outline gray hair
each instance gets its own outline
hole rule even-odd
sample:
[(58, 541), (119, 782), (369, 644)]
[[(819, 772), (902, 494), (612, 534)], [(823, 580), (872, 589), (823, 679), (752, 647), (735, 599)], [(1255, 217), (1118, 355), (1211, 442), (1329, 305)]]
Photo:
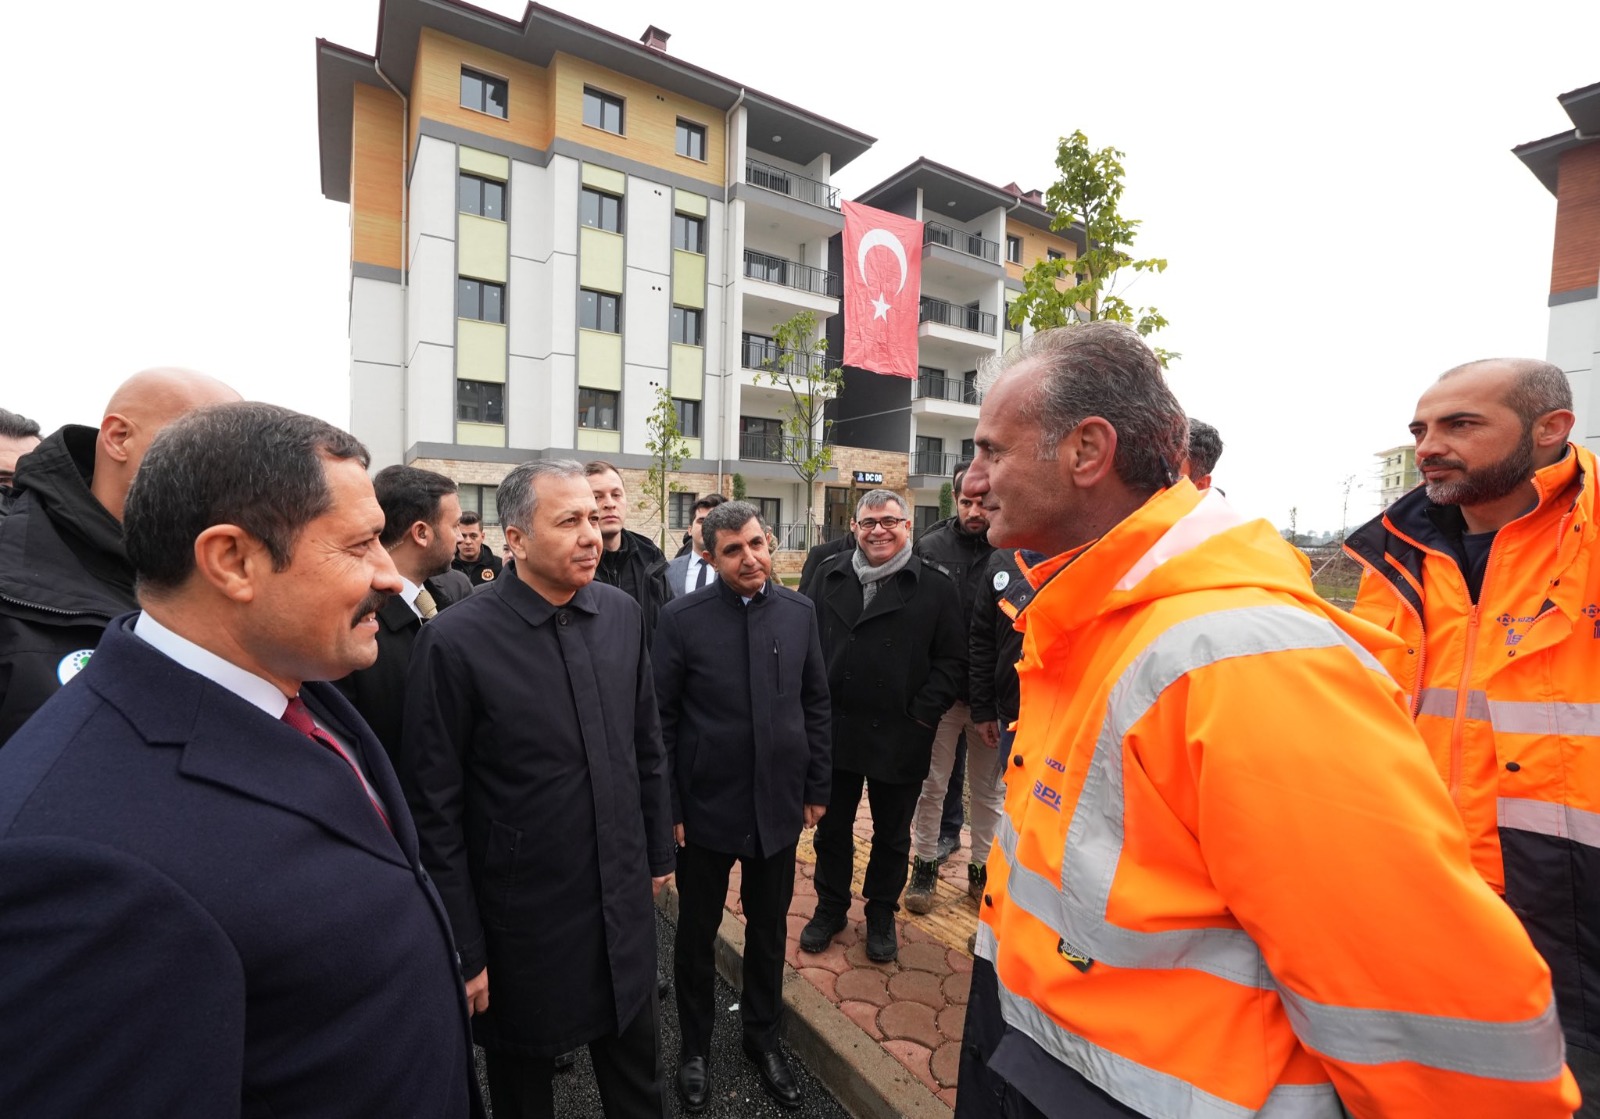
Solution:
[(726, 501), (713, 506), (702, 521), (701, 530), (703, 549), (714, 554), (716, 538), (722, 532), (736, 532), (754, 519), (766, 529), (759, 510), (754, 504), (743, 501)]
[(1214, 426), (1191, 417), (1189, 421), (1190, 427), (1188, 454), (1191, 476), (1202, 478), (1212, 473), (1223, 452), (1224, 445), (1219, 432)]
[(893, 490), (879, 488), (866, 492), (858, 502), (855, 515), (858, 520), (862, 511), (868, 508), (877, 508), (892, 502), (897, 505), (903, 514), (909, 514), (909, 508), (904, 498)]
[(545, 478), (573, 478), (581, 480), (586, 477), (584, 465), (572, 459), (557, 459), (526, 462), (516, 467), (502, 480), (497, 491), (497, 506), (502, 524), (516, 527), (525, 534), (531, 534), (533, 517), (537, 509), (538, 495), (535, 486), (537, 480)]
[(1572, 410), (1573, 402), (1569, 379), (1560, 367), (1545, 361), (1521, 358), (1479, 359), (1456, 367), (1439, 376), (1440, 382), (1467, 370), (1487, 365), (1502, 366), (1512, 370), (1515, 376), (1503, 402), (1516, 413), (1526, 429), (1531, 430), (1532, 425), (1543, 415), (1556, 410)]
[(0, 436), (18, 439), (41, 436), (41, 429), (38, 422), (0, 407)]
[(985, 390), (1025, 365), (1041, 365), (1043, 374), (1021, 414), (1041, 428), (1037, 457), (1041, 460), (1055, 460), (1061, 440), (1086, 418), (1101, 417), (1118, 433), (1113, 467), (1122, 482), (1137, 491), (1154, 492), (1174, 482), (1176, 469), (1187, 457), (1188, 419), (1165, 382), (1157, 356), (1133, 328), (1114, 322), (1098, 321), (1037, 332), (1009, 351), (986, 362), (981, 379)]

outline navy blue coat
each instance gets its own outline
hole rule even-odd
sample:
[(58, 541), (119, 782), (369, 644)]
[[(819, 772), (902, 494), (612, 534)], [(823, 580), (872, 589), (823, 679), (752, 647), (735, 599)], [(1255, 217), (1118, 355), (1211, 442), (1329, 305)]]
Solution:
[(394, 825), (388, 832), (345, 762), (246, 701), (174, 662), (133, 635), (131, 614), (113, 620), (88, 667), (44, 705), (0, 753), (0, 1115), (44, 1118), (108, 1113), (203, 1119), (233, 1116), (478, 1116), (469, 1024), (446, 914), (419, 862), (415, 835), (384, 751), (350, 706), (329, 684), (307, 684), (301, 692), (315, 713), (355, 748)]

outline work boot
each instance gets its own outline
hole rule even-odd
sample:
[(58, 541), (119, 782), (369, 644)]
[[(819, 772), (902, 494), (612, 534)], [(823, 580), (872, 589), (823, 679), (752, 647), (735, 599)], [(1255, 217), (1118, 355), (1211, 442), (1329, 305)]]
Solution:
[(898, 954), (897, 936), (893, 914), (869, 910), (866, 915), (866, 956), (873, 962), (883, 963), (895, 961)]
[(937, 841), (935, 863), (941, 865), (947, 861), (950, 856), (961, 847), (959, 832), (955, 835), (951, 836), (941, 835)]
[(913, 856), (910, 881), (904, 896), (904, 906), (911, 913), (920, 915), (928, 913), (934, 908), (934, 896), (938, 875), (938, 863)]
[(981, 904), (987, 881), (986, 865), (974, 863), (968, 865), (968, 895), (976, 903)]
[(833, 937), (847, 926), (847, 918), (844, 913), (830, 911), (819, 904), (813, 916), (802, 930), (799, 939), (799, 950), (809, 953), (820, 953), (826, 950)]

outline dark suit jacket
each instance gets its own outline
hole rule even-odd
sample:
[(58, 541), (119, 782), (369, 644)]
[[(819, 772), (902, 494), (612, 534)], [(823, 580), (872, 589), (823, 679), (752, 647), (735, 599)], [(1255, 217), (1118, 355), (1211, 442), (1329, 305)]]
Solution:
[(772, 583), (746, 607), (736, 592), (720, 581), (665, 605), (658, 622), (651, 655), (664, 742), (672, 764), (674, 821), (683, 823), (688, 841), (711, 850), (753, 857), (769, 857), (798, 841), (805, 804), (828, 804), (831, 785), (829, 692), (812, 604), (803, 596)]
[[(374, 664), (334, 683), (368, 723), (394, 765), (398, 763), (407, 674), (413, 645), (423, 625), (422, 621), (400, 596), (394, 595), (377, 612), (379, 630), (377, 635), (378, 657)], [(440, 611), (456, 600), (438, 579), (429, 579), (423, 583)]]
[(943, 572), (912, 555), (903, 569), (882, 582), (870, 604), (863, 607), (863, 587), (853, 568), (854, 550), (827, 559), (818, 570), (810, 594), (818, 609), (818, 621), (832, 698), (834, 767), (885, 782), (921, 782), (928, 774), (934, 732), (943, 714), (954, 703), (966, 664), (967, 625), (954, 581)]
[(479, 1115), (465, 1007), (446, 915), (419, 863), (415, 836), (388, 760), (352, 709), (327, 685), (307, 684), (301, 693), (318, 717), (339, 732), (359, 756), (395, 827), (390, 834), (344, 761), (236, 695), (177, 664), (132, 634), (132, 614), (113, 620), (87, 669), (43, 706), (0, 755), (0, 1115), (40, 1117), (116, 1114), (211, 1119), (230, 1116)]

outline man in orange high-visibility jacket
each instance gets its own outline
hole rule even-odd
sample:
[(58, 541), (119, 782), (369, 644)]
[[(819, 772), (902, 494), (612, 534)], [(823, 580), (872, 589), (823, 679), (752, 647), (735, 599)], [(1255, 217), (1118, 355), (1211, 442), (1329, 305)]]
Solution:
[(1365, 567), (1354, 613), (1399, 635), (1404, 644), (1378, 654), (1410, 699), (1412, 714), (1467, 829), (1476, 869), (1519, 916), (1550, 966), (1572, 1069), (1585, 1096), (1583, 1116), (1600, 1116), (1600, 619), (1600, 557), (1596, 545), (1596, 458), (1567, 438), (1574, 422), (1570, 385), (1562, 369), (1542, 361), (1506, 359), (1470, 363), (1446, 373), (1420, 397), (1411, 426), (1424, 484), (1347, 539), (1347, 548)]
[(1220, 495), (1176, 478), (1188, 427), (1150, 349), (1126, 326), (1100, 321), (1036, 335), (1004, 356), (980, 417), (970, 482), (982, 496), (997, 546), (1030, 549), (1023, 571), (1034, 594), (1021, 612), (1020, 715), (980, 920), (960, 1073), (957, 1119), (1003, 1116), (1367, 1119), (1566, 1117), (1577, 1105), (1546, 968), (1519, 923), (1472, 869), (1464, 833), (1388, 674), (1363, 646), (1394, 639), (1316, 598), (1303, 560), (1265, 522), (1242, 520)]

